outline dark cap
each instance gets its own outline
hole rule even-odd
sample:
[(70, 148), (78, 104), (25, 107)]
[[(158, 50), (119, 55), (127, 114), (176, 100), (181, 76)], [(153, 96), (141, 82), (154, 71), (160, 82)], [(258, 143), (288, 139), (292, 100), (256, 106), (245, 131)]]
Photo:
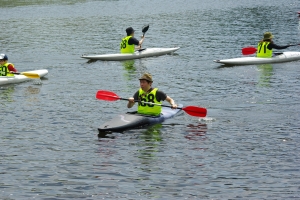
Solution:
[(138, 79), (141, 80), (146, 80), (152, 82), (153, 82), (152, 77), (152, 75), (148, 73), (144, 73), (141, 78)]
[(134, 29), (131, 27), (130, 27), (126, 29), (126, 32), (128, 36), (134, 32)]

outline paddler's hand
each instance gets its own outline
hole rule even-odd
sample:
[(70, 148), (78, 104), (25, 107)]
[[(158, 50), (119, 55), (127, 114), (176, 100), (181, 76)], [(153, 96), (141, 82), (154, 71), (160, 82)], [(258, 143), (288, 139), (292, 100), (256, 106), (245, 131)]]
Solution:
[(128, 100), (127, 107), (130, 108), (135, 104), (134, 98), (132, 97), (128, 98)]
[(171, 108), (173, 109), (177, 109), (178, 105), (177, 107), (177, 104), (171, 104)]
[(129, 99), (128, 97), (128, 101), (131, 103), (135, 103), (134, 98), (130, 97)]

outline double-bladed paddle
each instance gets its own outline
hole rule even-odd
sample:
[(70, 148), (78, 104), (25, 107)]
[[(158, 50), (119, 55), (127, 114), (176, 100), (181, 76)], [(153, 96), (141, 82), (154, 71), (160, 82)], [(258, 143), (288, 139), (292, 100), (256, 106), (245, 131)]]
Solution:
[[(149, 24), (144, 26), (143, 26), (142, 30), (143, 36), (142, 36), (143, 38), (146, 32), (147, 32), (149, 28)], [(146, 49), (141, 49), (142, 47), (142, 45), (140, 45), (140, 49), (137, 51), (142, 51)]]
[(242, 54), (245, 55), (250, 55), (256, 53), (257, 49), (255, 47), (251, 46), (247, 47), (246, 47), (242, 49)]
[[(128, 99), (119, 97), (118, 95), (113, 92), (105, 90), (98, 90), (96, 94), (96, 98), (100, 100), (111, 101), (124, 100), (128, 101)], [(205, 108), (194, 106), (188, 106), (181, 108), (176, 108), (184, 111), (188, 114), (192, 116), (199, 117), (205, 117), (207, 113), (207, 109)], [(172, 108), (172, 106), (165, 105), (152, 103), (150, 102), (146, 102), (135, 100), (135, 102), (139, 102), (148, 104), (160, 106), (164, 107), (168, 107)]]
[[(250, 55), (256, 53), (257, 49), (255, 47), (251, 46), (243, 48), (242, 49), (242, 54), (245, 55)], [(295, 46), (300, 45), (300, 44), (293, 44), (291, 45), (288, 46)]]
[(149, 25), (144, 25), (146, 26), (143, 26), (142, 31), (143, 35), (143, 37), (148, 30), (149, 28)]
[(23, 75), (29, 78), (35, 79), (36, 78), (40, 78), (39, 74), (35, 73), (27, 72), (23, 72), (19, 73), (15, 72), (13, 74), (19, 75)]

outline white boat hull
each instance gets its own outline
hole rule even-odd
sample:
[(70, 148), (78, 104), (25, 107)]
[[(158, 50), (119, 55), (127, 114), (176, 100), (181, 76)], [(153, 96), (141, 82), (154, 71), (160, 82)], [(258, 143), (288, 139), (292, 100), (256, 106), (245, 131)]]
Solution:
[(81, 58), (83, 58), (93, 60), (113, 61), (119, 61), (126, 60), (137, 59), (147, 57), (158, 56), (168, 54), (176, 51), (181, 47), (176, 47), (174, 48), (147, 48), (144, 50), (140, 51), (136, 51), (133, 53), (128, 53), (120, 54), (122, 53), (115, 54), (111, 54), (93, 55), (82, 55)]
[(294, 61), (300, 60), (300, 52), (284, 52), (271, 58), (267, 58), (251, 57), (244, 57), (228, 59), (218, 60), (214, 60), (214, 62), (215, 62), (227, 65), (244, 65), (261, 64), (278, 63)]
[[(27, 81), (32, 80), (34, 79), (30, 78), (26, 77), (28, 76), (22, 75), (15, 75), (11, 77), (5, 76), (0, 76), (0, 85), (13, 84)], [(29, 73), (34, 73), (40, 75), (38, 76), (43, 77), (48, 74), (48, 70), (44, 69), (40, 69), (42, 70), (25, 71)]]

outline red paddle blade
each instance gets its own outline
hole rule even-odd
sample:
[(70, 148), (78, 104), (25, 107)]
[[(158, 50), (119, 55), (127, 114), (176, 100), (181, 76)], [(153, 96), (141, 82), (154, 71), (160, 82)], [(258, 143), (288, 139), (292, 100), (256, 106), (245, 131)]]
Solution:
[(246, 47), (242, 49), (242, 54), (244, 55), (248, 55), (256, 53), (257, 49), (255, 47), (249, 46), (250, 47)]
[(207, 109), (205, 108), (198, 107), (194, 106), (188, 106), (181, 109), (183, 110), (188, 114), (192, 116), (201, 117), (205, 117), (207, 113)]
[(118, 95), (110, 91), (103, 90), (99, 90), (98, 92), (97, 90), (96, 97), (98, 99), (108, 101), (116, 101), (120, 99), (120, 97), (116, 96)]

